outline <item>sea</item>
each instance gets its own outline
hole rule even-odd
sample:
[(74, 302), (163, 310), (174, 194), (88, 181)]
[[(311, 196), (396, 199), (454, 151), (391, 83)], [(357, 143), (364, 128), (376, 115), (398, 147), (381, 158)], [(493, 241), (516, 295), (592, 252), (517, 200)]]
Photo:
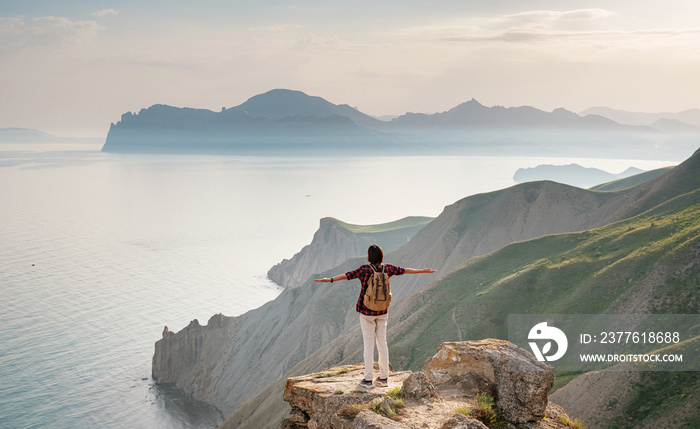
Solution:
[(99, 144), (16, 144), (0, 143), (0, 428), (215, 428), (224, 417), (215, 409), (170, 386), (156, 385), (151, 377), (151, 358), (165, 326), (177, 332), (195, 318), (203, 325), (215, 313), (235, 317), (274, 299), (282, 289), (267, 278), (268, 269), (285, 258), (290, 258), (310, 241), (322, 217), (334, 217), (353, 224), (378, 224), (410, 216), (438, 216), (445, 206), (467, 196), (514, 186), (513, 175), (517, 168), (574, 163), (618, 173), (632, 166), (646, 170), (676, 164), (667, 160), (526, 158), (502, 156), (290, 157), (117, 154), (103, 153)]

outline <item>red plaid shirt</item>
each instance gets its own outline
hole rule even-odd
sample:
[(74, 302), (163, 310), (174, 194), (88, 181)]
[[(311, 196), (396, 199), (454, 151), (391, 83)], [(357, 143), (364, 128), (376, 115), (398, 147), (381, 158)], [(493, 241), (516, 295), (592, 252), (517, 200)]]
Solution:
[[(361, 291), (356, 306), (356, 311), (362, 314), (370, 316), (375, 316), (387, 314), (388, 310), (376, 311), (371, 310), (364, 306), (363, 302), (369, 279), (373, 273), (372, 269), (369, 264), (361, 266), (355, 270), (345, 273), (348, 280), (359, 278), (362, 285)], [(384, 272), (388, 274), (390, 277), (396, 275), (402, 275), (406, 272), (404, 268), (388, 264), (384, 264)]]

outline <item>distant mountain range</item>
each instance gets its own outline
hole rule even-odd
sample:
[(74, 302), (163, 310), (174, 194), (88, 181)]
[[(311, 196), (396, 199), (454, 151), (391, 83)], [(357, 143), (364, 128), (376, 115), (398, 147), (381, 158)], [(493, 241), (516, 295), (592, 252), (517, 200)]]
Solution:
[(81, 138), (56, 136), (36, 129), (20, 128), (0, 128), (0, 143), (99, 143), (101, 139), (95, 138)]
[(633, 187), (660, 176), (673, 169), (675, 167), (665, 167), (649, 171), (648, 171), (632, 176), (616, 180), (591, 187), (590, 190), (605, 191), (618, 191)]
[(398, 117), (390, 122), (395, 126), (411, 128), (422, 127), (483, 128), (537, 128), (548, 129), (629, 130), (630, 126), (624, 126), (604, 117), (597, 115), (580, 116), (563, 108), (558, 108), (551, 112), (547, 112), (528, 106), (506, 108), (502, 106), (487, 107), (472, 99), (445, 112), (432, 114), (408, 113)]
[(695, 133), (700, 132), (700, 109), (691, 109), (675, 113), (666, 112), (658, 113), (652, 113), (632, 112), (604, 107), (595, 107), (580, 112), (581, 116), (592, 115), (598, 115), (609, 119), (621, 124), (640, 126), (648, 126), (662, 131), (675, 132), (691, 132)]
[(631, 167), (619, 174), (614, 174), (595, 168), (586, 168), (576, 164), (569, 165), (541, 165), (531, 168), (521, 168), (517, 170), (513, 177), (514, 181), (519, 183), (543, 180), (550, 180), (574, 186), (587, 188), (592, 186), (633, 176), (645, 172), (637, 168)]
[[(657, 131), (649, 127), (625, 125), (599, 115), (581, 115), (562, 109), (547, 112), (528, 106), (506, 108), (501, 106), (487, 107), (473, 99), (444, 112), (432, 114), (407, 113), (388, 121), (379, 120), (345, 104), (337, 105), (299, 91), (276, 89), (253, 97), (239, 105), (216, 112), (208, 110), (155, 105), (136, 113), (126, 112), (118, 123), (111, 125), (103, 150), (107, 152), (262, 153), (276, 152), (289, 153), (324, 153), (329, 151), (387, 153), (452, 153), (482, 155), (508, 149), (512, 154), (530, 155), (626, 156), (631, 146), (641, 158), (662, 151), (651, 140)], [(686, 148), (683, 158), (693, 150)], [(609, 138), (610, 132), (616, 135), (614, 139)]]

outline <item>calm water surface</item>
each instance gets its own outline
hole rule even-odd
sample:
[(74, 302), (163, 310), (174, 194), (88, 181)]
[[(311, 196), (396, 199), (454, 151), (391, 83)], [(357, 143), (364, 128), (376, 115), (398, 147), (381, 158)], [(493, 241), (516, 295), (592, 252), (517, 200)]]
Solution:
[[(488, 157), (319, 158), (277, 158), (103, 154), (95, 145), (0, 145), (0, 386), (0, 428), (86, 427), (129, 428), (209, 428), (222, 421), (218, 412), (167, 388), (154, 386), (149, 374), (154, 342), (160, 338), (164, 325), (177, 332), (195, 318), (203, 324), (215, 313), (236, 316), (275, 298), (281, 290), (266, 278), (267, 269), (284, 258), (289, 258), (310, 241), (321, 217), (332, 216), (351, 223), (368, 224), (385, 222), (411, 215), (437, 216), (445, 206), (468, 195), (511, 186), (514, 170), (546, 163), (563, 164), (575, 161), (585, 166), (602, 168), (617, 173), (632, 165), (647, 169), (665, 166), (669, 162), (608, 160), (577, 160)], [(366, 209), (366, 203), (376, 199), (377, 185), (388, 198), (381, 211)]]

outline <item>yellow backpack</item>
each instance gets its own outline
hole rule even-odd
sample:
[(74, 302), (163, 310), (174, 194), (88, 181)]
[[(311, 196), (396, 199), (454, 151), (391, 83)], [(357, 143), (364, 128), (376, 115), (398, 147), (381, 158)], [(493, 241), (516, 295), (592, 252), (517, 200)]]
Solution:
[(374, 266), (370, 264), (373, 273), (368, 282), (363, 302), (365, 307), (373, 311), (382, 311), (387, 310), (391, 302), (391, 295), (389, 275), (384, 272), (384, 264), (381, 265), (381, 271), (377, 271)]

